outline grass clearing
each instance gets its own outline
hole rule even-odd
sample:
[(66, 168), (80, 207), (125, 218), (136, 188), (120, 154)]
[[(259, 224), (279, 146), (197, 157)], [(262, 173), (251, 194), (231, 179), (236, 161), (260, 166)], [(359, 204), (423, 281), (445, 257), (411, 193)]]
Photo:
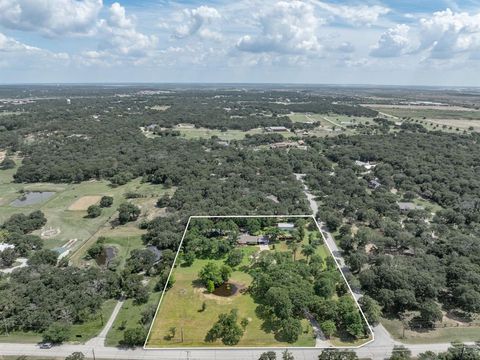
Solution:
[[(223, 263), (223, 260), (201, 260), (197, 259), (191, 267), (176, 267), (174, 272), (175, 284), (165, 295), (153, 328), (147, 343), (147, 347), (186, 347), (225, 346), (219, 341), (207, 345), (204, 341), (206, 333), (217, 320), (219, 315), (227, 312), (234, 308), (238, 309), (239, 319), (246, 318), (251, 319), (242, 338), (237, 346), (265, 346), (265, 344), (283, 346), (313, 346), (314, 342), (312, 328), (305, 319), (303, 325), (307, 332), (302, 335), (296, 343), (292, 344), (278, 342), (274, 338), (274, 334), (265, 332), (262, 328), (262, 322), (256, 314), (256, 304), (248, 293), (238, 293), (232, 297), (224, 298), (210, 294), (204, 294), (204, 289), (191, 283), (197, 278), (198, 273), (206, 263), (211, 262)], [(239, 271), (234, 271), (229, 282), (248, 287), (252, 280), (249, 274)], [(177, 327), (177, 332), (175, 338), (166, 341), (170, 327)], [(206, 310), (200, 312), (203, 301), (206, 303)]]
[(175, 130), (179, 131), (185, 138), (190, 139), (206, 138), (207, 139), (211, 138), (212, 136), (216, 136), (221, 139), (226, 141), (231, 140), (240, 140), (244, 139), (247, 134), (251, 135), (263, 133), (263, 129), (258, 128), (246, 131), (238, 130), (232, 130), (222, 131), (217, 129), (197, 128), (176, 128)]
[(78, 343), (83, 343), (96, 336), (99, 334), (110, 317), (117, 302), (117, 300), (113, 299), (109, 299), (103, 303), (100, 311), (96, 314), (92, 316), (90, 320), (81, 324), (74, 324), (71, 328), (71, 337), (69, 342)]
[(95, 195), (91, 195), (89, 196), (84, 196), (74, 201), (68, 208), (68, 210), (73, 211), (85, 211), (89, 208), (87, 207), (98, 204), (100, 202), (101, 196)]
[(470, 120), (480, 120), (480, 111), (476, 110), (463, 110), (443, 108), (424, 108), (403, 106), (390, 107), (388, 108), (371, 106), (372, 109), (395, 116), (401, 118), (406, 118), (410, 117), (416, 119), (449, 119), (453, 120), (457, 119)]
[(456, 341), (466, 342), (473, 341), (480, 341), (480, 327), (476, 326), (463, 326), (453, 327), (437, 328), (433, 330), (422, 331), (422, 332), (405, 329), (405, 333), (403, 330), (403, 324), (401, 320), (393, 319), (394, 320), (382, 318), (381, 322), (392, 336), (402, 342), (410, 344), (439, 343), (446, 343)]
[[(156, 200), (167, 192), (171, 194), (176, 190), (174, 188), (166, 190), (162, 186), (141, 182), (141, 179), (135, 179), (124, 185), (113, 188), (108, 181), (88, 181), (76, 184), (54, 184), (44, 183), (22, 184), (13, 182), (13, 175), (17, 169), (0, 170), (0, 223), (2, 223), (13, 214), (20, 213), (27, 214), (39, 209), (45, 214), (47, 221), (45, 228), (60, 229), (59, 233), (44, 240), (44, 246), (50, 249), (61, 247), (72, 239), (76, 239), (70, 250), (70, 254), (74, 253), (85, 241), (102, 229), (104, 235), (109, 228), (113, 234), (122, 233), (128, 236), (141, 234), (136, 223), (131, 223), (112, 230), (109, 223), (116, 215), (116, 210), (121, 203), (126, 201), (125, 193), (136, 193), (143, 197), (129, 200), (141, 207), (142, 211), (142, 218), (156, 210), (155, 205)], [(87, 212), (83, 210), (69, 211), (71, 205), (76, 203), (86, 207), (85, 199), (97, 199), (105, 195), (114, 197), (114, 204), (109, 208), (103, 208), (100, 216), (96, 218), (86, 218)], [(14, 200), (20, 197), (20, 190), (29, 191), (54, 191), (54, 195), (44, 202), (21, 207), (15, 207), (8, 205)], [(42, 230), (38, 230), (34, 234), (41, 235)], [(17, 166), (21, 163), (17, 160)]]
[[(149, 307), (157, 307), (162, 292), (152, 292), (147, 303), (139, 305), (136, 305), (132, 299), (127, 299), (124, 303), (114, 322), (112, 327), (108, 333), (105, 343), (106, 346), (118, 346), (123, 338), (124, 329), (139, 327), (139, 322), (142, 316), (142, 312)], [(149, 283), (149, 286), (152, 291), (158, 278), (152, 278)]]

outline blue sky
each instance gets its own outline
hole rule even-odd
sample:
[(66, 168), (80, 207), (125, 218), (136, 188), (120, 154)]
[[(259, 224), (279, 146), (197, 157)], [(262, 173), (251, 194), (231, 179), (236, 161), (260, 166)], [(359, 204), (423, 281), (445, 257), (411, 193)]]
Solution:
[(475, 86), (480, 84), (480, 3), (475, 0), (400, 0), (347, 1), (299, 0), (176, 1), (156, 0), (0, 0), (0, 83), (69, 82), (235, 82), (436, 85)]

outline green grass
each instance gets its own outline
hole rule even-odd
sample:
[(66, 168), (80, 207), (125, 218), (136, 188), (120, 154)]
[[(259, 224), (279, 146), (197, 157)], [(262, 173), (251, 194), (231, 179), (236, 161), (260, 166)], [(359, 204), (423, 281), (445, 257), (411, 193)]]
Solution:
[[(217, 320), (220, 314), (227, 313), (232, 309), (237, 309), (239, 319), (246, 318), (250, 321), (242, 338), (236, 346), (242, 347), (255, 346), (297, 346), (310, 347), (314, 345), (313, 331), (307, 319), (302, 320), (304, 332), (295, 343), (289, 344), (277, 340), (273, 333), (263, 328), (263, 321), (256, 314), (257, 305), (248, 292), (240, 291), (229, 297), (222, 297), (207, 293), (202, 285), (198, 283), (198, 272), (209, 262), (223, 263), (223, 260), (201, 259), (196, 259), (192, 266), (188, 267), (176, 266), (172, 274), (175, 282), (172, 288), (165, 293), (149, 337), (147, 341), (147, 346), (152, 348), (159, 347), (167, 348), (172, 347), (224, 347), (220, 340), (210, 344), (204, 341), (205, 335)], [(252, 256), (260, 250), (257, 246), (245, 246), (241, 248), (245, 254), (242, 264), (232, 274), (229, 281), (246, 290), (250, 285), (253, 278), (241, 268), (250, 264)], [(332, 338), (332, 344), (345, 346), (363, 344), (367, 339), (360, 339), (355, 342), (342, 338)], [(289, 251), (286, 241), (281, 241), (275, 244), (275, 249), (270, 245), (270, 251)], [(331, 255), (326, 245), (323, 244), (317, 247), (317, 253), (325, 259)], [(308, 244), (311, 231), (307, 231), (301, 244)], [(169, 338), (169, 330), (172, 326), (176, 328), (176, 333), (173, 339)], [(305, 259), (299, 248), (296, 259)], [(201, 312), (201, 308), (204, 301), (206, 305), (206, 310)], [(312, 233), (317, 233), (317, 238), (321, 237), (315, 229)]]
[(117, 300), (111, 299), (104, 302), (100, 311), (96, 314), (92, 316), (90, 320), (81, 324), (74, 324), (71, 329), (71, 337), (69, 342), (83, 343), (99, 334), (110, 317), (117, 302)]
[(42, 336), (37, 333), (31, 332), (27, 332), (15, 331), (13, 332), (9, 332), (8, 335), (4, 334), (0, 335), (0, 343), (36, 343), (41, 342), (42, 338)]
[[(116, 300), (111, 299), (104, 302), (100, 310), (97, 314), (91, 316), (91, 319), (81, 324), (74, 324), (71, 328), (71, 335), (69, 343), (83, 343), (96, 336), (100, 333), (104, 325), (108, 320), (116, 304)], [(0, 342), (17, 343), (38, 343), (42, 341), (42, 335), (34, 332), (28, 332), (16, 331), (14, 332), (10, 332), (8, 336), (4, 334), (0, 336)], [(103, 318), (103, 324), (102, 321), (102, 316)]]
[[(60, 229), (60, 233), (52, 237), (44, 239), (44, 246), (50, 249), (62, 246), (72, 239), (77, 239), (71, 250), (71, 254), (78, 249), (84, 241), (92, 237), (103, 225), (116, 216), (116, 210), (120, 204), (126, 200), (124, 195), (128, 192), (136, 192), (146, 197), (132, 200), (131, 201), (142, 206), (142, 213), (155, 211), (154, 207), (155, 201), (167, 191), (171, 193), (174, 189), (166, 190), (160, 185), (155, 185), (148, 183), (142, 183), (140, 179), (135, 179), (122, 186), (113, 187), (106, 181), (89, 181), (76, 184), (54, 184), (44, 183), (22, 184), (13, 183), (12, 179), (16, 169), (0, 171), (0, 223), (4, 222), (10, 216), (17, 213), (29, 213), (36, 210), (41, 210), (47, 218), (46, 228)], [(86, 211), (72, 211), (68, 209), (71, 204), (82, 197), (87, 195), (111, 196), (115, 199), (112, 207), (102, 209), (102, 215), (94, 219), (86, 218)], [(19, 191), (23, 189), (30, 191), (52, 191), (56, 193), (44, 202), (22, 207), (15, 207), (8, 205), (14, 200), (20, 196)], [(40, 230), (33, 233), (40, 235)]]
[[(308, 329), (308, 333), (302, 334), (299, 340), (294, 344), (281, 343), (274, 339), (274, 334), (262, 331), (262, 320), (258, 318), (255, 312), (257, 305), (248, 293), (238, 293), (231, 297), (223, 298), (208, 294), (204, 294), (203, 288), (192, 284), (197, 278), (197, 274), (205, 264), (211, 261), (221, 263), (221, 260), (196, 260), (191, 267), (176, 267), (174, 273), (175, 284), (165, 295), (146, 346), (154, 347), (225, 346), (219, 341), (212, 343), (207, 343), (203, 340), (207, 332), (218, 319), (219, 314), (228, 312), (233, 308), (238, 309), (239, 319), (246, 318), (251, 320), (242, 338), (237, 346), (313, 346), (314, 342), (311, 328), (307, 321), (303, 322), (304, 327)], [(239, 271), (234, 271), (229, 281), (248, 287), (252, 280), (249, 274)], [(168, 335), (170, 327), (176, 327), (176, 337), (170, 341), (163, 338)], [(207, 303), (205, 312), (199, 311), (203, 302)], [(251, 247), (244, 247), (245, 251), (250, 252)], [(181, 341), (183, 332), (183, 342)]]
[(439, 109), (435, 109), (401, 108), (377, 108), (371, 107), (375, 110), (388, 114), (401, 118), (406, 117), (416, 118), (420, 119), (424, 117), (428, 119), (459, 119), (480, 120), (480, 111), (467, 111), (459, 110)]
[[(150, 306), (157, 306), (162, 292), (152, 292), (147, 303), (146, 304), (136, 305), (132, 299), (127, 299), (123, 305), (115, 320), (111, 329), (108, 333), (105, 342), (106, 346), (117, 346), (123, 338), (124, 330), (121, 329), (121, 325), (125, 323), (125, 329), (138, 327), (143, 311)], [(153, 278), (148, 285), (152, 291), (157, 279)]]
[(475, 341), (480, 341), (480, 327), (476, 326), (466, 327), (466, 326), (438, 328), (434, 330), (422, 332), (407, 330), (405, 332), (405, 336), (403, 336), (403, 325), (401, 321), (396, 319), (392, 320), (388, 319), (382, 319), (381, 322), (392, 336), (402, 342), (411, 344), (432, 343), (444, 343), (456, 341), (466, 342)]
[[(117, 249), (117, 253), (115, 259), (118, 263), (117, 271), (121, 271), (125, 267), (126, 260), (134, 249), (144, 248), (144, 245), (140, 235), (134, 235), (132, 236), (126, 236), (106, 237), (105, 246), (113, 246)], [(83, 246), (71, 259), (75, 265), (86, 266), (92, 266), (96, 267), (98, 266), (95, 260), (85, 260), (84, 257), (87, 251), (90, 246)]]
[(247, 134), (253, 135), (254, 134), (259, 134), (263, 133), (263, 129), (254, 129), (247, 131), (236, 130), (232, 130), (222, 131), (217, 129), (197, 128), (176, 128), (183, 136), (188, 139), (205, 138), (211, 138), (212, 136), (216, 136), (223, 140), (240, 140), (244, 139)]

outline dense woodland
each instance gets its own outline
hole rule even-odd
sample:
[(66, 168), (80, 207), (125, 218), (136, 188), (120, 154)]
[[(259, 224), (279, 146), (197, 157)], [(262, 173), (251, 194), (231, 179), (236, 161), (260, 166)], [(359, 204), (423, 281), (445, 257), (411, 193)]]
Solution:
[[(352, 136), (305, 137), (308, 150), (286, 149), (267, 149), (264, 145), (283, 140), (280, 134), (260, 134), (222, 144), (216, 139), (189, 140), (178, 136), (144, 137), (139, 127), (155, 124), (163, 128), (172, 128), (181, 123), (217, 129), (246, 129), (276, 125), (294, 127), (285, 115), (292, 111), (376, 116), (368, 109), (359, 105), (366, 100), (350, 94), (327, 95), (327, 90), (255, 90), (209, 89), (193, 91), (189, 89), (164, 90), (128, 88), (116, 89), (78, 87), (65, 89), (33, 88), (29, 97), (47, 97), (22, 104), (3, 101), (1, 110), (15, 113), (0, 115), (0, 150), (7, 150), (7, 160), (15, 155), (24, 159), (15, 176), (16, 182), (77, 182), (93, 179), (107, 179), (115, 186), (139, 177), (148, 182), (176, 188), (173, 196), (159, 199), (159, 207), (166, 208), (167, 215), (142, 224), (147, 230), (144, 242), (164, 250), (176, 250), (189, 215), (266, 214), (309, 214), (310, 210), (300, 182), (295, 179), (294, 173), (306, 173), (305, 180), (320, 205), (319, 217), (334, 233), (345, 254), (352, 273), (352, 285), (362, 288), (386, 315), (398, 316), (408, 311), (415, 311), (418, 315), (412, 326), (430, 326), (441, 317), (440, 310), (459, 311), (466, 317), (480, 312), (480, 147), (478, 134), (462, 135), (428, 131), (420, 126), (405, 126), (394, 132), (382, 131), (392, 125), (386, 121), (377, 121), (378, 132)], [(2, 280), (2, 299), (15, 297), (30, 286), (28, 282), (68, 275), (79, 280), (69, 284), (83, 291), (92, 287), (90, 271), (39, 263), (10, 275), (19, 279), (14, 283)], [(16, 329), (44, 329), (54, 320), (79, 321), (83, 313), (95, 310), (103, 300), (118, 293), (105, 286), (86, 308), (75, 308), (74, 304), (65, 303), (65, 319), (50, 313), (45, 302), (45, 316), (30, 325), (17, 319), (5, 303), (1, 311)], [(16, 244), (23, 257), (41, 249), (41, 241), (30, 233), (42, 219), (33, 214), (33, 224), (17, 226), (17, 218), (3, 225), (3, 239)], [(132, 281), (120, 280), (121, 284), (132, 284), (139, 266), (133, 259), (127, 274), (114, 274)], [(417, 201), (425, 208), (401, 212), (397, 201)], [(0, 88), (3, 98), (22, 98), (20, 90)], [(370, 172), (355, 164), (357, 160), (378, 164)], [(168, 255), (161, 268), (153, 272), (167, 273), (170, 265)], [(142, 298), (144, 290), (135, 289), (129, 294)], [(376, 189), (369, 186), (375, 178), (382, 185)], [(137, 253), (137, 259), (141, 264), (144, 258)], [(12, 254), (2, 254), (6, 258), (9, 262)], [(109, 279), (109, 274), (97, 275)]]

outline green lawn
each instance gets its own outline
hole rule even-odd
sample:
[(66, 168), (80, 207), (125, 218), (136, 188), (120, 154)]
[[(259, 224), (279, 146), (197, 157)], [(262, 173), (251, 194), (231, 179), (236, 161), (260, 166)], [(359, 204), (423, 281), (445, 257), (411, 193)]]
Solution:
[[(257, 306), (249, 294), (240, 292), (233, 296), (226, 298), (204, 293), (203, 287), (196, 285), (197, 274), (206, 263), (213, 260), (196, 260), (191, 267), (176, 267), (174, 273), (175, 284), (165, 295), (147, 343), (148, 347), (182, 347), (225, 346), (219, 341), (212, 343), (206, 343), (204, 339), (207, 332), (217, 320), (220, 314), (228, 312), (233, 308), (238, 309), (239, 319), (246, 318), (251, 320), (242, 338), (237, 346), (313, 346), (314, 342), (311, 328), (307, 321), (302, 321), (307, 333), (302, 334), (299, 340), (293, 344), (282, 343), (275, 340), (273, 334), (265, 332), (262, 328), (263, 321), (257, 317), (255, 310)], [(249, 286), (252, 280), (249, 274), (239, 271), (234, 271), (229, 281), (245, 287)], [(169, 332), (169, 327), (176, 327), (176, 337), (170, 340), (165, 339)], [(203, 302), (206, 302), (206, 311), (200, 311)], [(251, 253), (252, 247), (244, 247), (247, 252)], [(222, 262), (220, 259), (213, 262)]]
[(402, 342), (411, 344), (430, 343), (443, 343), (457, 341), (463, 342), (480, 341), (480, 326), (475, 326), (468, 327), (464, 326), (442, 328), (438, 328), (434, 330), (422, 332), (407, 330), (403, 334), (403, 325), (400, 320), (382, 319), (381, 322), (394, 338)]
[(428, 119), (461, 119), (480, 120), (480, 111), (472, 111), (443, 109), (441, 108), (437, 109), (425, 108), (426, 109), (416, 108), (401, 107), (395, 108), (378, 108), (372, 107), (372, 109), (401, 118), (406, 117), (416, 118), (420, 119), (424, 117)]
[[(140, 178), (135, 179), (122, 186), (112, 187), (108, 181), (88, 181), (77, 184), (56, 184), (44, 183), (20, 184), (11, 182), (16, 169), (0, 170), (0, 223), (4, 222), (10, 216), (17, 213), (29, 213), (36, 210), (41, 210), (47, 218), (46, 228), (60, 229), (57, 235), (44, 239), (44, 246), (51, 249), (62, 246), (72, 239), (78, 239), (71, 248), (70, 254), (74, 253), (81, 246), (83, 242), (90, 238), (104, 225), (116, 216), (116, 210), (121, 203), (125, 201), (125, 193), (130, 192), (140, 193), (145, 197), (130, 200), (141, 206), (143, 215), (155, 215), (155, 201), (166, 192), (171, 192), (175, 189), (166, 190), (160, 185), (155, 185), (148, 183), (142, 183)], [(75, 211), (69, 210), (70, 205), (84, 196), (102, 196), (106, 195), (114, 197), (114, 204), (109, 208), (102, 209), (102, 215), (94, 219), (86, 218), (86, 211)], [(22, 207), (9, 206), (11, 202), (21, 196), (19, 190), (32, 191), (51, 191), (56, 193), (44, 202)], [(40, 235), (42, 231), (38, 230), (34, 234)]]
[[(108, 332), (105, 344), (108, 346), (118, 346), (123, 337), (124, 330), (121, 328), (124, 324), (125, 329), (138, 327), (143, 311), (150, 306), (157, 307), (162, 292), (152, 292), (147, 303), (139, 305), (134, 304), (133, 298), (126, 300), (116, 318), (110, 331)], [(157, 280), (157, 277), (150, 280), (149, 286), (152, 291)]]
[[(74, 324), (71, 328), (71, 335), (69, 343), (83, 343), (98, 335), (109, 318), (116, 304), (116, 300), (111, 299), (103, 303), (100, 311), (96, 314), (91, 316), (91, 319), (81, 324)], [(15, 331), (13, 332), (9, 332), (8, 336), (3, 333), (0, 337), (0, 342), (17, 343), (36, 343), (41, 342), (42, 338), (41, 334), (32, 332), (27, 332)]]
[(83, 343), (99, 334), (110, 317), (117, 302), (118, 301), (114, 299), (110, 299), (103, 303), (101, 310), (96, 315), (92, 316), (90, 320), (81, 324), (74, 324), (71, 329), (71, 337), (69, 342)]
[[(196, 259), (191, 267), (176, 266), (172, 274), (175, 281), (173, 287), (165, 293), (162, 300), (149, 337), (146, 346), (152, 348), (161, 347), (165, 348), (174, 347), (220, 347), (224, 346), (220, 340), (213, 343), (208, 343), (204, 340), (208, 331), (218, 319), (219, 314), (227, 313), (232, 309), (237, 309), (239, 321), (244, 318), (249, 319), (249, 323), (243, 336), (236, 346), (241, 347), (258, 346), (272, 347), (295, 346), (309, 347), (314, 346), (313, 331), (310, 324), (306, 319), (302, 320), (304, 332), (294, 344), (277, 341), (273, 333), (264, 328), (264, 322), (258, 316), (256, 312), (258, 306), (247, 291), (239, 291), (234, 295), (227, 297), (218, 296), (207, 292), (202, 284), (198, 282), (198, 273), (209, 262), (223, 263), (223, 260), (201, 259)], [(229, 282), (242, 289), (247, 289), (253, 280), (248, 273), (240, 270), (244, 266), (249, 265), (252, 257), (259, 251), (258, 246), (245, 246), (241, 248), (245, 254), (243, 262), (231, 275)], [(337, 338), (332, 338), (332, 344), (346, 346), (363, 344), (366, 339), (361, 339), (354, 343), (347, 342), (348, 340)], [(289, 251), (286, 241), (280, 241), (274, 245), (270, 245), (270, 251)], [(325, 259), (331, 256), (327, 246), (323, 244), (317, 247), (317, 254)], [(312, 232), (320, 236), (317, 230), (311, 231), (307, 230), (302, 244), (308, 244), (309, 236)], [(170, 338), (170, 330), (173, 326), (176, 330), (174, 338)], [(306, 258), (301, 253), (300, 248), (297, 254), (297, 260)], [(202, 303), (206, 303), (206, 309), (202, 311)]]
[(250, 135), (263, 133), (263, 129), (252, 129), (248, 131), (235, 130), (231, 130), (223, 131), (217, 129), (197, 128), (176, 128), (184, 137), (188, 139), (203, 138), (211, 138), (212, 136), (216, 136), (223, 140), (240, 140), (245, 138), (246, 134), (250, 134)]

